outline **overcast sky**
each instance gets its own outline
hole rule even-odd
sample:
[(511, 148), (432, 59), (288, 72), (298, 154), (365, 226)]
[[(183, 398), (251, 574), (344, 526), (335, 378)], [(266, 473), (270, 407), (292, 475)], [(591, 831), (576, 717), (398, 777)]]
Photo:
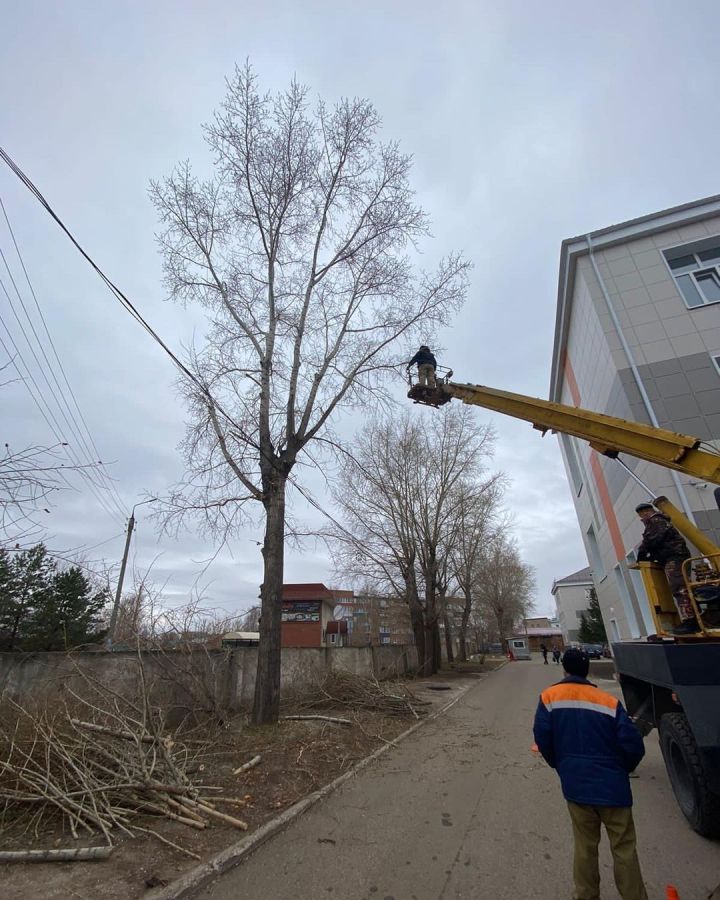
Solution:
[[(415, 157), (413, 184), (433, 223), (428, 259), (458, 248), (474, 263), (467, 306), (440, 340), (457, 378), (544, 397), (548, 395), (560, 243), (564, 238), (719, 191), (717, 101), (719, 4), (710, 0), (582, 3), (517, 0), (458, 2), (241, 2), (237, 0), (26, 3), (4, 7), (0, 59), (0, 143), (36, 183), (89, 251), (174, 348), (190, 342), (199, 317), (166, 302), (154, 237), (156, 217), (147, 195), (147, 183), (187, 157), (201, 169), (209, 163), (200, 128), (220, 101), (234, 64), (250, 58), (266, 90), (281, 89), (295, 75), (329, 103), (344, 95), (369, 97), (383, 116), (383, 139), (396, 139)], [(183, 472), (177, 446), (183, 432), (184, 410), (173, 390), (174, 372), (168, 360), (116, 302), (30, 195), (2, 168), (0, 190), (50, 331), (98, 448), (127, 508), (148, 493), (162, 492)], [(552, 610), (551, 582), (587, 564), (555, 437), (542, 438), (527, 425), (477, 411), (499, 433), (495, 464), (512, 479), (508, 495), (524, 557), (537, 569), (537, 611)], [(107, 542), (87, 552), (88, 559), (120, 557), (123, 525), (85, 491), (60, 495), (47, 519), (53, 549)], [(146, 507), (139, 509), (134, 558), (141, 568), (159, 554), (154, 572), (174, 598), (183, 598), (214, 547), (196, 532), (158, 541)], [(261, 569), (257, 535), (248, 528), (202, 577), (209, 603), (233, 611), (255, 604)], [(1, 393), (2, 440), (17, 446), (54, 440), (20, 383)], [(340, 584), (322, 548), (310, 545), (286, 555), (286, 580)], [(22, 349), (22, 340), (1, 290), (0, 311)], [(10, 236), (0, 220), (0, 247), (12, 263)]]

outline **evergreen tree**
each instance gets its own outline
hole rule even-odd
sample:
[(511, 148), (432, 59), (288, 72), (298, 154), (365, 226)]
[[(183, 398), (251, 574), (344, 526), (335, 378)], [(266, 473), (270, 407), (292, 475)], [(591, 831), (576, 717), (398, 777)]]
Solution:
[(589, 605), (587, 611), (581, 614), (581, 622), (578, 634), (578, 641), (582, 643), (588, 643), (603, 644), (607, 643), (607, 637), (604, 623), (602, 617), (598, 598), (594, 586), (588, 591)]
[(44, 594), (33, 610), (23, 648), (27, 650), (63, 650), (100, 640), (104, 634), (101, 628), (101, 614), (109, 599), (107, 590), (98, 590), (76, 565), (66, 570), (54, 573), (51, 589)]
[(43, 544), (39, 544), (27, 550), (14, 554), (3, 550), (0, 557), (0, 650), (15, 650), (22, 649), (34, 608), (45, 600), (46, 596), (52, 589), (52, 583), (55, 567)]
[(0, 547), (0, 650), (8, 649), (9, 636), (11, 632), (16, 613), (16, 603), (17, 593), (11, 555), (6, 549)]
[(16, 553), (0, 548), (0, 650), (62, 650), (101, 639), (103, 635), (101, 627), (101, 612), (109, 600), (107, 589), (99, 590), (77, 565), (60, 572), (42, 543), (27, 550)]

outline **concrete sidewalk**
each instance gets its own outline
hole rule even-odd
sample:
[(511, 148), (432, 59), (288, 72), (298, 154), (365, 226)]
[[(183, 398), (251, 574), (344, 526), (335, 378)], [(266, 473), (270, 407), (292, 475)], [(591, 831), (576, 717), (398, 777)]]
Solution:
[[(571, 896), (571, 836), (567, 812), (556, 775), (530, 750), (532, 718), (540, 689), (560, 677), (558, 668), (533, 661), (511, 664), (485, 678), (444, 715), (425, 726), (261, 848), (241, 866), (221, 876), (199, 896), (216, 900), (320, 900), (448, 900), (452, 898), (528, 898), (550, 900)], [(664, 898), (666, 883), (677, 885), (681, 900), (702, 900), (720, 880), (720, 847), (693, 834), (680, 814), (671, 793), (653, 734), (647, 740), (648, 755), (633, 783), (642, 864), (651, 897)], [(603, 840), (602, 856), (603, 898), (616, 898), (609, 855)]]

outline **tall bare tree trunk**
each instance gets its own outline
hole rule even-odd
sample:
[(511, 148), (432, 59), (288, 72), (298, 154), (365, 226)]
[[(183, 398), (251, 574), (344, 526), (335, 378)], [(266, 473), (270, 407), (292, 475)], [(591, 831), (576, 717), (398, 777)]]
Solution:
[(454, 662), (454, 653), (452, 640), (451, 623), (446, 610), (443, 615), (443, 620), (445, 635), (445, 639), (447, 659), (448, 663)]
[(438, 670), (439, 646), (438, 613), (437, 608), (435, 559), (431, 553), (428, 565), (427, 561), (424, 566), (425, 583), (424, 587), (425, 595), (424, 622), (424, 660), (422, 672), (423, 676), (430, 676)]
[(439, 620), (436, 616), (433, 626), (432, 633), (432, 673), (434, 674), (439, 671), (442, 666), (442, 660), (441, 641), (439, 625)]
[(470, 616), (472, 609), (472, 595), (468, 592), (465, 596), (465, 601), (462, 614), (459, 632), (459, 657), (461, 661), (467, 661), (467, 634)]
[(282, 591), (283, 587), (286, 477), (274, 472), (267, 491), (266, 511), (266, 524), (262, 549), (264, 578), (261, 587), (261, 614), (257, 669), (252, 719), (255, 725), (276, 723), (279, 713), (280, 695)]
[(425, 654), (425, 635), (423, 611), (420, 603), (416, 595), (411, 595), (408, 601), (409, 607), (411, 624), (415, 641), (417, 651), (418, 667), (418, 672), (424, 674)]

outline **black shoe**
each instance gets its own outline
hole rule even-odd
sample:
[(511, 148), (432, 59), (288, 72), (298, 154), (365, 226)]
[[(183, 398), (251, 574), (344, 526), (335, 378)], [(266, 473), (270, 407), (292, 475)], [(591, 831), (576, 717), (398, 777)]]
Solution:
[(672, 633), (677, 636), (683, 636), (698, 633), (700, 629), (697, 619), (693, 616), (692, 618), (684, 620), (680, 623), (680, 625), (672, 629)]

